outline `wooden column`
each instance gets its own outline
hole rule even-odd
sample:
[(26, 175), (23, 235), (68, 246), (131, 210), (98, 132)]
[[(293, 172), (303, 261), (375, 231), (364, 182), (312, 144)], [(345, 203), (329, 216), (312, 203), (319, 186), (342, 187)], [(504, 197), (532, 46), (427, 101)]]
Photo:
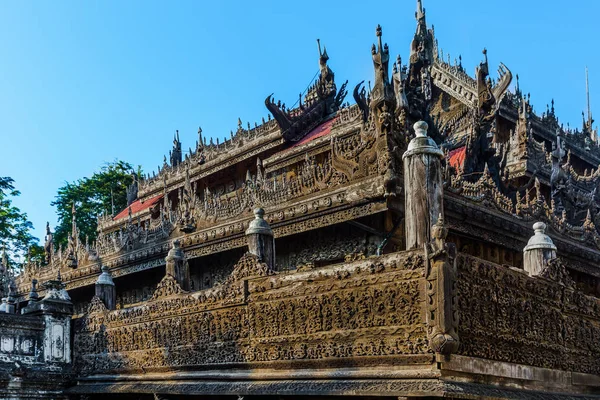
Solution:
[(407, 250), (420, 248), (431, 239), (431, 230), (441, 215), (443, 218), (443, 187), (441, 161), (443, 153), (432, 139), (427, 136), (428, 125), (422, 120), (414, 124), (416, 137), (411, 140), (406, 151), (403, 155), (405, 200), (405, 226), (406, 246)]

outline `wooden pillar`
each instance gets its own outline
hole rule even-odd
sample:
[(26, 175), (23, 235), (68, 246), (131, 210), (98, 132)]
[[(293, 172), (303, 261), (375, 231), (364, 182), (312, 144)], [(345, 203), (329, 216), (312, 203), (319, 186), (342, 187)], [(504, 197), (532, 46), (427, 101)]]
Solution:
[(180, 241), (176, 238), (172, 243), (173, 245), (171, 249), (170, 249), (166, 258), (166, 274), (173, 276), (183, 290), (188, 291), (190, 290), (190, 276), (189, 265), (185, 258), (185, 255), (180, 246)]
[(249, 252), (259, 257), (261, 261), (267, 264), (269, 268), (275, 270), (275, 248), (273, 232), (268, 223), (264, 219), (264, 210), (261, 208), (254, 209), (255, 219), (250, 222), (246, 234), (248, 244)]
[(418, 248), (423, 248), (424, 244), (429, 242), (431, 238), (431, 229), (436, 223), (439, 216), (443, 216), (443, 186), (441, 162), (443, 153), (432, 139), (427, 136), (428, 125), (422, 120), (414, 124), (416, 137), (411, 140), (406, 151), (403, 155), (404, 173), (405, 211), (405, 233), (407, 250)]
[(108, 310), (112, 310), (116, 309), (116, 288), (110, 272), (108, 266), (102, 266), (102, 271), (100, 275), (95, 284), (95, 295), (102, 300), (105, 306)]
[(548, 261), (556, 258), (556, 247), (550, 237), (545, 234), (546, 224), (540, 222), (536, 222), (533, 227), (535, 233), (529, 240), (523, 251), (524, 265), (524, 270), (531, 276), (539, 276), (544, 268), (545, 265)]

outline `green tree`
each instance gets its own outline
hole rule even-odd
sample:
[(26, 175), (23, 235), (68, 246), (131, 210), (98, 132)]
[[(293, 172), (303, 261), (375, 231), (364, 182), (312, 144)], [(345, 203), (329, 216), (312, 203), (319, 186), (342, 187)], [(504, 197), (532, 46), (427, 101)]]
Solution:
[(9, 266), (18, 270), (23, 263), (30, 248), (37, 245), (38, 239), (32, 236), (31, 232), (33, 228), (32, 224), (28, 219), (27, 214), (12, 204), (13, 198), (19, 196), (20, 192), (14, 188), (14, 180), (9, 177), (0, 177), (0, 247), (6, 250), (8, 258)]
[(30, 261), (31, 262), (35, 263), (44, 264), (46, 263), (46, 256), (44, 247), (36, 243), (34, 243), (29, 247), (28, 252), (28, 257)]
[[(87, 236), (92, 243), (97, 237), (97, 217), (106, 212), (111, 213), (114, 205), (114, 211), (118, 212), (127, 206), (127, 188), (133, 181), (132, 173), (134, 170), (131, 164), (120, 160), (116, 160), (101, 167), (100, 171), (96, 172), (90, 177), (85, 177), (74, 182), (68, 183), (61, 187), (51, 205), (56, 206), (58, 217), (58, 222), (53, 238), (56, 246), (61, 245), (66, 246), (72, 227), (72, 208), (75, 203), (76, 214), (76, 223), (82, 239)], [(139, 166), (136, 174), (141, 175)]]

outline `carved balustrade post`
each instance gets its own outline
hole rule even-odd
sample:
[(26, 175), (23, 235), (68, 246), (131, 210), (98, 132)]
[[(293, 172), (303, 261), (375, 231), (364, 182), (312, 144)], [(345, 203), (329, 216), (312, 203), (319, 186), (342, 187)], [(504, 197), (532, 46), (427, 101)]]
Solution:
[(456, 251), (454, 244), (445, 242), (449, 230), (444, 224), (443, 217), (440, 216), (432, 229), (432, 239), (424, 248), (427, 261), (425, 274), (427, 293), (427, 304), (426, 321), (428, 328), (429, 341), (431, 348), (435, 353), (450, 354), (457, 352), (459, 344), (456, 287), (456, 267), (455, 263)]
[(35, 309), (36, 307), (36, 303), (40, 301), (39, 295), (38, 295), (37, 291), (37, 287), (38, 281), (35, 279), (32, 280), (32, 285), (31, 290), (29, 294), (29, 298), (27, 306), (26, 306), (21, 310), (21, 314), (26, 314)]
[(2, 299), (2, 303), (0, 306), (0, 311), (5, 313), (14, 314), (17, 312), (17, 303), (16, 288), (15, 284), (14, 279), (10, 278), (8, 285), (8, 296)]
[(102, 266), (102, 271), (95, 284), (95, 295), (103, 302), (105, 306), (108, 310), (112, 310), (116, 309), (116, 288), (111, 274), (107, 266)]
[(443, 216), (443, 186), (441, 161), (443, 153), (432, 139), (427, 136), (428, 125), (423, 121), (418, 121), (414, 126), (416, 137), (411, 140), (406, 151), (403, 155), (405, 199), (405, 226), (406, 246), (407, 250), (423, 247), (431, 238), (431, 229), (437, 222), (439, 216)]
[(251, 221), (246, 232), (247, 241), (248, 241), (249, 252), (259, 257), (260, 261), (266, 263), (270, 269), (275, 269), (275, 246), (273, 232), (267, 221), (264, 220), (264, 210), (261, 208), (254, 209), (255, 219)]
[(546, 224), (537, 221), (533, 226), (535, 233), (529, 240), (523, 251), (524, 255), (524, 270), (531, 276), (541, 276), (547, 262), (556, 258), (556, 247), (550, 237), (545, 234)]
[(166, 274), (172, 276), (177, 282), (183, 290), (188, 291), (190, 290), (190, 275), (189, 266), (184, 253), (180, 246), (180, 240), (174, 239), (172, 248), (170, 249), (166, 258)]

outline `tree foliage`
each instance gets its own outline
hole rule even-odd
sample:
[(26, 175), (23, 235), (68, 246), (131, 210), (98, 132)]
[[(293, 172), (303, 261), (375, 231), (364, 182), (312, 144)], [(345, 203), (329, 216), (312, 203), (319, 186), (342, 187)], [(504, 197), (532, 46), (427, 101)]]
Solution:
[(9, 266), (18, 269), (23, 262), (30, 248), (37, 246), (38, 239), (32, 236), (31, 232), (33, 228), (32, 224), (28, 219), (27, 214), (12, 204), (13, 198), (19, 196), (20, 192), (14, 188), (14, 180), (9, 177), (0, 177), (0, 247), (6, 250), (8, 258)]
[[(97, 238), (97, 217), (104, 213), (112, 213), (114, 203), (114, 212), (118, 212), (127, 206), (127, 188), (133, 181), (132, 173), (134, 170), (131, 164), (120, 160), (105, 164), (98, 172), (96, 172), (90, 177), (85, 177), (74, 182), (68, 183), (61, 187), (51, 205), (56, 206), (58, 217), (58, 223), (53, 238), (55, 246), (66, 245), (72, 229), (72, 208), (75, 203), (76, 214), (76, 223), (82, 239), (88, 236), (90, 243)], [(138, 167), (138, 177), (140, 172)]]

